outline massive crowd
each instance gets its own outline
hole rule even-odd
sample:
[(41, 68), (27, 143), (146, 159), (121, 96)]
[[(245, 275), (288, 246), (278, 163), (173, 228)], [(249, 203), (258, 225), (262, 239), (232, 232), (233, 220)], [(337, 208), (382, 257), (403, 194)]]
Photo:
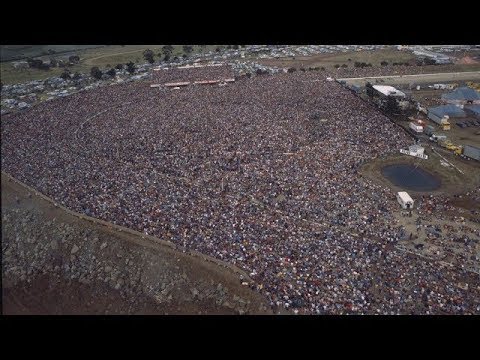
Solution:
[[(290, 74), (264, 75), (222, 86), (192, 86), (178, 90), (151, 88), (145, 83), (130, 83), (101, 88), (42, 103), (26, 112), (8, 115), (2, 118), (2, 169), (74, 210), (159, 237), (232, 263), (248, 271), (257, 288), (267, 296), (273, 305), (284, 306), (302, 314), (345, 313), (480, 313), (480, 282), (465, 270), (446, 267), (395, 249), (400, 230), (392, 212), (399, 208), (393, 192), (361, 176), (358, 171), (361, 164), (409, 145), (412, 140), (376, 110), (336, 83), (327, 82), (319, 72), (297, 72)], [(455, 285), (461, 277), (475, 284), (468, 291)]]
[(230, 66), (217, 64), (213, 66), (190, 67), (162, 69), (153, 71), (153, 82), (161, 84), (167, 83), (189, 81), (189, 82), (213, 80), (222, 80), (235, 78), (234, 72)]

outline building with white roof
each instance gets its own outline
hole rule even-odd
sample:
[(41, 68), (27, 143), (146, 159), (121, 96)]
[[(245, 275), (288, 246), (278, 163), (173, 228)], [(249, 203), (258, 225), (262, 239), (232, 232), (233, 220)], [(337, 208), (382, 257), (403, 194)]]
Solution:
[(385, 85), (373, 85), (373, 89), (374, 89), (379, 93), (384, 96), (391, 96), (403, 98), (406, 96), (403, 92), (391, 86)]
[(412, 209), (414, 201), (407, 192), (398, 192), (396, 198), (397, 196), (397, 200), (404, 209)]

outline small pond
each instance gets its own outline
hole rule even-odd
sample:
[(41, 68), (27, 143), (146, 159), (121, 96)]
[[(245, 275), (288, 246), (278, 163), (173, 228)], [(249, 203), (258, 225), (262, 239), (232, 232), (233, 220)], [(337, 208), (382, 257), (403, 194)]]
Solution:
[(441, 183), (440, 179), (432, 174), (420, 168), (413, 165), (403, 164), (396, 164), (392, 165), (389, 165), (382, 168), (382, 174), (393, 184), (404, 189), (415, 191), (430, 191), (438, 189), (440, 187)]

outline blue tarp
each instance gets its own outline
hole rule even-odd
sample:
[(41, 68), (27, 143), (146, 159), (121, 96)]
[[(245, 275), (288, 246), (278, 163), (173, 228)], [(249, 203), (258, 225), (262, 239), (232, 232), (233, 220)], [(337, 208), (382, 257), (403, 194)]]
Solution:
[(436, 107), (430, 108), (427, 110), (440, 118), (441, 118), (445, 115), (447, 115), (451, 118), (456, 117), (463, 117), (467, 116), (463, 109), (457, 106), (453, 105), (443, 105)]
[(466, 104), (465, 109), (467, 109), (471, 112), (476, 116), (480, 116), (480, 105), (467, 105)]
[(442, 95), (442, 99), (449, 101), (447, 100), (458, 101), (458, 100), (471, 101), (480, 100), (480, 93), (473, 89), (468, 87), (460, 87), (452, 92)]

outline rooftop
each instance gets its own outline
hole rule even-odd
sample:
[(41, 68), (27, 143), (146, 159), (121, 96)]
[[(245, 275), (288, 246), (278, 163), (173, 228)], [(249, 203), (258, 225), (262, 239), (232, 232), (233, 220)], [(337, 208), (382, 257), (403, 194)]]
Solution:
[(403, 97), (406, 95), (403, 92), (391, 86), (385, 85), (373, 85), (373, 88), (386, 96), (392, 95), (393, 96), (399, 96)]
[(480, 100), (480, 93), (473, 89), (468, 87), (461, 87), (459, 88), (458, 88), (452, 92), (445, 94), (442, 95), (442, 99), (445, 100), (462, 100), (471, 101)]

